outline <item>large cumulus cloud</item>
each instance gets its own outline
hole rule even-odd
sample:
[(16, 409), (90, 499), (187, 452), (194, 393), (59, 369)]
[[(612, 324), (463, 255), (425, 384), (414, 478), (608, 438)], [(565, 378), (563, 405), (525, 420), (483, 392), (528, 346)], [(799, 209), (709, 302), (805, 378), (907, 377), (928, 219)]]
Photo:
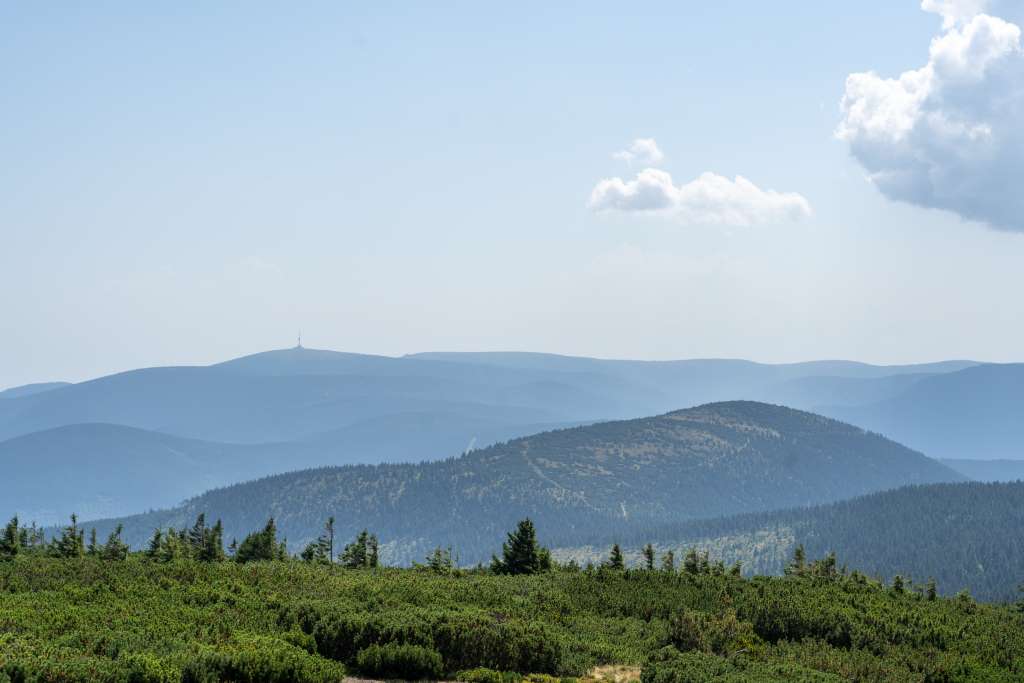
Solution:
[(1024, 231), (1024, 193), (1020, 189), (1020, 175), (1024, 170), (1024, 54), (1021, 27), (1009, 19), (986, 13), (1001, 10), (1012, 18), (1021, 7), (997, 0), (923, 0), (921, 8), (943, 16), (942, 31), (931, 43), (927, 64), (890, 79), (870, 72), (849, 75), (842, 103), (843, 118), (836, 135), (849, 144), (851, 152), (868, 171), (871, 181), (888, 197), (926, 207), (944, 209), (999, 229)]

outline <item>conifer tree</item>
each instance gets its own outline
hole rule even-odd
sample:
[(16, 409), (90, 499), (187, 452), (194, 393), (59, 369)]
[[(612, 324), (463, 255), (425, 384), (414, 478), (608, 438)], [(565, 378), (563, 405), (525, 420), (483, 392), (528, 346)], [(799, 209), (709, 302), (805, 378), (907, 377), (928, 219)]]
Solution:
[(11, 559), (18, 555), (22, 548), (24, 535), (19, 530), (19, 519), (16, 514), (8, 523), (4, 529), (3, 535), (0, 538), (0, 560)]
[(199, 513), (193, 526), (188, 532), (188, 546), (192, 557), (199, 559), (203, 553), (207, 542), (207, 533), (205, 521), (205, 513)]
[(335, 516), (329, 516), (325, 526), (325, 532), (322, 537), (322, 541), (325, 547), (328, 562), (333, 564), (334, 560)]
[(93, 527), (90, 532), (90, 540), (88, 546), (86, 550), (86, 554), (90, 556), (95, 556), (99, 555), (99, 547), (97, 539), (97, 532), (95, 527)]
[(675, 558), (674, 551), (670, 550), (663, 555), (661, 565), (661, 570), (670, 573), (674, 573), (676, 569), (675, 564)]
[(145, 551), (145, 558), (152, 560), (156, 560), (160, 559), (161, 552), (163, 544), (163, 531), (159, 528), (155, 528), (153, 534), (150, 539), (146, 550)]
[(377, 568), (379, 564), (379, 545), (377, 537), (375, 534), (371, 534), (368, 541), (367, 568)]
[(740, 561), (736, 561), (730, 568), (729, 572), (730, 576), (737, 577), (742, 577), (742, 566)]
[(685, 555), (683, 569), (688, 574), (694, 575), (699, 573), (700, 567), (699, 557), (696, 548), (690, 548)]
[(527, 518), (518, 523), (517, 527), (514, 531), (507, 534), (507, 540), (502, 547), (502, 559), (492, 556), (491, 569), (493, 573), (514, 575), (525, 574), (533, 574), (541, 571), (540, 549), (536, 539), (536, 531), (531, 519)]
[(365, 568), (368, 566), (370, 545), (370, 536), (367, 530), (363, 529), (357, 536), (353, 542), (345, 546), (340, 557), (340, 562), (344, 567), (354, 569)]
[(893, 579), (892, 591), (897, 594), (902, 594), (905, 589), (905, 583), (904, 579), (902, 575), (896, 574)]
[(799, 544), (794, 551), (794, 557), (790, 564), (786, 566), (785, 573), (788, 575), (801, 575), (805, 573), (806, 567), (806, 553), (803, 544)]
[(82, 557), (84, 553), (84, 530), (80, 529), (77, 523), (77, 514), (71, 514), (71, 524), (63, 528), (59, 539), (56, 539), (52, 545), (52, 551), (54, 555), (64, 558), (75, 558)]
[(625, 568), (624, 559), (621, 549), (618, 543), (617, 543), (612, 546), (608, 561), (607, 561), (605, 566), (610, 569), (615, 570), (622, 570)]
[(927, 582), (925, 594), (928, 601), (937, 601), (937, 586), (936, 582), (934, 578), (929, 578), (928, 582)]
[(128, 545), (122, 541), (121, 536), (123, 529), (122, 525), (118, 524), (115, 530), (111, 533), (102, 549), (102, 557), (104, 560), (121, 561), (127, 559), (128, 549)]
[(236, 562), (243, 563), (257, 561), (266, 561), (281, 559), (281, 547), (276, 540), (276, 521), (271, 517), (262, 531), (254, 532), (245, 537), (233, 556)]
[(647, 571), (653, 571), (655, 564), (655, 551), (652, 544), (648, 543), (643, 549), (644, 566)]

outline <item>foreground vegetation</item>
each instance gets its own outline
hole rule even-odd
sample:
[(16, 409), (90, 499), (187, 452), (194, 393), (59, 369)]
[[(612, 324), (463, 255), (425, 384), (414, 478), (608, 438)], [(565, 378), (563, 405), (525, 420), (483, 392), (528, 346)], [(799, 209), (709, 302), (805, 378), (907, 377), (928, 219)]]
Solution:
[(553, 677), (580, 677), (602, 663), (639, 666), (645, 683), (821, 681), (915, 682), (1020, 681), (1024, 676), (1024, 617), (1017, 607), (979, 604), (965, 596), (948, 600), (906, 585), (882, 586), (856, 574), (842, 575), (831, 560), (803, 566), (786, 577), (748, 579), (700, 560), (662, 569), (617, 569), (614, 560), (593, 569), (527, 567), (511, 542), (494, 569), (459, 570), (442, 561), (410, 569), (346, 568), (339, 564), (291, 559), (247, 562), (150, 559), (139, 552), (119, 561), (86, 555), (69, 559), (24, 552), (0, 565), (0, 681), (335, 681), (346, 675), (410, 679), (447, 677), (479, 683), (515, 683), (529, 673), (535, 683), (557, 683)]

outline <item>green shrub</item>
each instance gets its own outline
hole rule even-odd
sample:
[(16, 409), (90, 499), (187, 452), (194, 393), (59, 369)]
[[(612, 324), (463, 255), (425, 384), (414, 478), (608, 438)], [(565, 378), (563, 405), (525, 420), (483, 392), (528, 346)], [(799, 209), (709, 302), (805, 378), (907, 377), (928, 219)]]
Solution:
[(674, 648), (668, 647), (655, 653), (643, 668), (641, 674), (641, 683), (843, 683), (843, 679), (833, 675), (820, 673), (791, 663), (769, 664), (754, 662), (745, 657), (725, 658), (698, 651), (681, 653)]
[(482, 667), (478, 667), (473, 669), (461, 671), (456, 674), (455, 680), (470, 683), (521, 683), (523, 677), (519, 674), (515, 672), (504, 672)]
[(327, 683), (341, 680), (345, 671), (340, 665), (309, 654), (305, 651), (276, 638), (261, 636), (242, 636), (225, 648), (203, 648), (184, 665), (181, 677), (182, 683), (216, 683), (224, 680), (233, 683)]
[(750, 652), (761, 647), (761, 642), (754, 630), (753, 624), (739, 620), (734, 610), (729, 609), (718, 615), (684, 609), (670, 620), (670, 642), (679, 650), (684, 652), (693, 650), (720, 655), (729, 655), (739, 652)]
[(356, 658), (356, 669), (364, 675), (385, 679), (394, 679), (415, 680), (440, 678), (443, 672), (443, 662), (440, 654), (433, 650), (415, 645), (405, 645), (394, 643), (382, 645), (372, 645), (360, 651)]

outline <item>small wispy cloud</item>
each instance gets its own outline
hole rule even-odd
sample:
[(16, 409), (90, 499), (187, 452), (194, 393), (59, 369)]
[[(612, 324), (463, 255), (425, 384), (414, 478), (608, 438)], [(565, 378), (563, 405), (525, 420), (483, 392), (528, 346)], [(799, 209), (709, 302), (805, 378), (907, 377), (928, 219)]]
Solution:
[(647, 166), (660, 163), (664, 159), (664, 155), (653, 138), (637, 138), (628, 147), (613, 154), (612, 157), (617, 160), (623, 161), (631, 165), (634, 163)]

